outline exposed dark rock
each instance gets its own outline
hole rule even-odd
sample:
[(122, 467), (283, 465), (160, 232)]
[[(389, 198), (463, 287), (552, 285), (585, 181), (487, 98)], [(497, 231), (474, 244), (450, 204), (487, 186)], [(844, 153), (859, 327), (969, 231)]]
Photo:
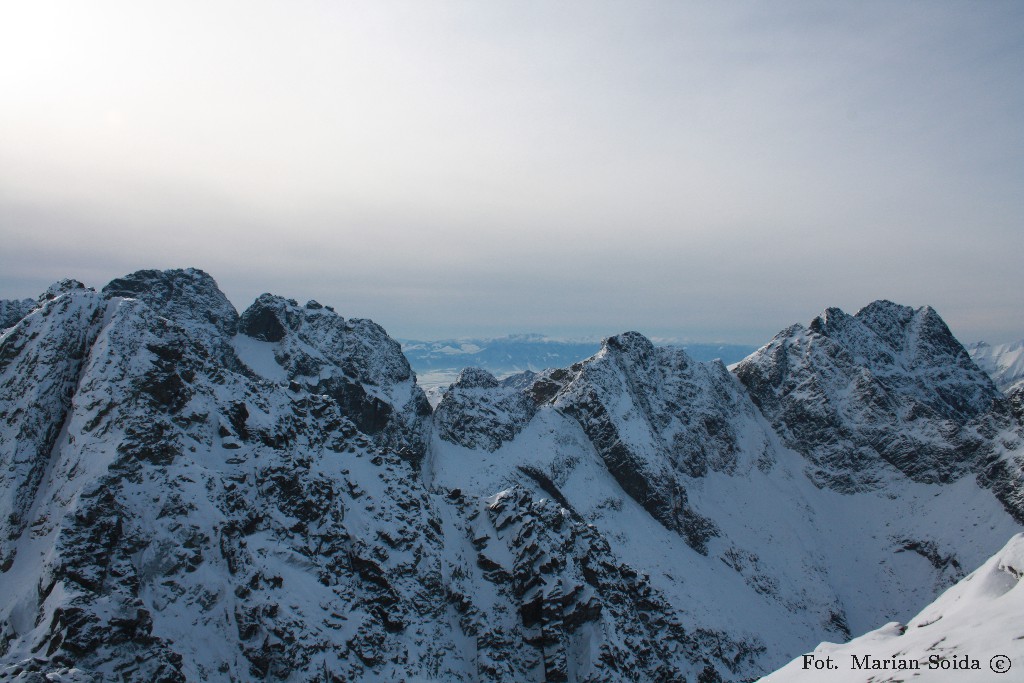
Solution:
[[(766, 555), (737, 546), (724, 535), (736, 519), (707, 517), (709, 500), (749, 477), (775, 484), (765, 476), (800, 458), (789, 451), (776, 461), (775, 436), (736, 380), (718, 363), (697, 364), (680, 350), (657, 348), (636, 332), (610, 338), (595, 357), (571, 367), (498, 379), (481, 371), (467, 371), (449, 391), (434, 419), (397, 344), (371, 321), (343, 319), (327, 307), (264, 295), (236, 323), (216, 285), (201, 271), (142, 271), (110, 283), (102, 296), (71, 284), (18, 321), (0, 341), (0, 571), (37, 587), (0, 602), (0, 676), (26, 680), (409, 680), (694, 681), (744, 680), (760, 673), (769, 657), (759, 634), (723, 627), (674, 599), (708, 590), (709, 570), (725, 572), (725, 585), (812, 626), (806, 632), (849, 636), (848, 612), (827, 585), (787, 591)], [(987, 399), (984, 387), (956, 389), (965, 371), (933, 315), (884, 304), (863, 317), (878, 343), (860, 350), (859, 329), (831, 313), (804, 332), (836, 354), (824, 371), (807, 373), (802, 389), (828, 394), (830, 368), (849, 362), (848, 388), (866, 415), (897, 415), (896, 425), (929, 423), (956, 451), (1005, 502), (1022, 491), (1013, 400)], [(460, 455), (507, 462), (493, 489), (442, 481), (437, 460), (420, 461), (430, 434), (477, 451)], [(762, 405), (785, 411), (789, 397), (775, 392), (797, 373), (803, 357), (778, 343), (750, 384), (762, 392)], [(875, 463), (943, 462), (942, 443), (922, 452), (917, 437), (893, 432), (856, 457)], [(961, 549), (892, 530), (887, 551), (920, 554), (940, 577), (961, 572)], [(674, 545), (679, 563), (644, 564), (634, 530)], [(822, 461), (830, 476), (863, 483), (872, 463), (859, 469)], [(959, 466), (933, 467), (934, 482), (960, 476)], [(780, 426), (825, 439), (827, 425)], [(850, 442), (864, 435), (857, 425), (839, 424)], [(525, 436), (541, 447), (500, 449)], [(807, 416), (818, 415), (812, 401), (795, 401)], [(810, 553), (814, 571), (831, 559)], [(232, 338), (234, 326), (259, 340)], [(654, 524), (629, 496), (674, 535)], [(929, 364), (949, 361), (946, 375)]]
[(504, 443), (512, 440), (525, 427), (536, 412), (536, 405), (524, 391), (513, 382), (500, 383), (486, 371), (476, 368), (468, 368), (461, 373), (454, 384), (445, 392), (437, 409), (435, 423), (439, 425), (439, 436), (447, 441), (469, 448), (482, 448), (489, 452), (495, 451)]
[(32, 311), (36, 307), (36, 303), (33, 299), (13, 300), (0, 299), (0, 331), (1, 331), (13, 326)]
[(235, 334), (238, 323), (238, 315), (233, 306), (219, 289), (213, 278), (202, 270), (190, 268), (163, 271), (151, 270), (142, 270), (111, 281), (101, 291), (106, 298), (119, 297), (140, 299), (158, 313), (182, 325), (197, 324), (210, 327), (229, 337)]
[(292, 382), (314, 393), (330, 396), (360, 431), (373, 436), (378, 444), (404, 453), (410, 460), (419, 461), (425, 449), (425, 420), (432, 412), (424, 393), (415, 383), (415, 378), (399, 344), (388, 336), (381, 327), (370, 321), (355, 319), (346, 320), (329, 308), (315, 304), (302, 307), (294, 300), (263, 293), (242, 315), (239, 324), (240, 332), (256, 339), (277, 344), (274, 356)]
[(264, 294), (240, 316), (238, 332), (256, 339), (269, 342), (277, 342), (283, 339), (286, 333), (285, 327), (278, 317), (278, 313), (273, 306), (265, 305), (272, 295)]

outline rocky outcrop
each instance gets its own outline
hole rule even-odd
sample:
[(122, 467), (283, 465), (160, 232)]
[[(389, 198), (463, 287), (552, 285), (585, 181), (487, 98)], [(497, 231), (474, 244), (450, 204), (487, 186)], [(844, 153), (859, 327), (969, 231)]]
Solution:
[[(687, 501), (687, 479), (703, 477), (710, 471), (731, 473), (751, 465), (752, 457), (741, 448), (739, 432), (757, 421), (756, 410), (720, 362), (694, 363), (680, 348), (657, 348), (639, 333), (631, 332), (606, 339), (597, 355), (570, 368), (513, 376), (500, 383), (479, 369), (466, 372), (443, 397), (434, 419), (440, 437), (452, 443), (492, 451), (514, 438), (529, 423), (540, 406), (549, 405), (576, 421), (621, 487), (663, 525), (680, 533), (693, 548), (706, 553), (706, 542), (717, 533), (714, 523), (697, 512)], [(771, 440), (763, 433), (754, 456), (762, 467), (771, 467)]]
[(436, 410), (435, 420), (440, 438), (466, 448), (481, 448), (486, 451), (493, 452), (504, 443), (511, 441), (525, 427), (536, 411), (537, 405), (519, 384), (519, 377), (500, 382), (484, 370), (476, 368), (467, 368), (461, 372), (456, 381), (444, 394)]
[(50, 285), (46, 290), (35, 299), (8, 300), (0, 299), (0, 332), (12, 327), (22, 319), (34, 310), (42, 306), (47, 302), (62, 294), (86, 289), (85, 285), (77, 280), (71, 279), (64, 279)]
[[(963, 462), (944, 478), (913, 478), (875, 454), (873, 464), (855, 467), (841, 461), (827, 471), (814, 460), (819, 452), (787, 449), (798, 440), (781, 419), (774, 430), (744, 384), (719, 363), (697, 363), (678, 350), (657, 347), (636, 332), (608, 338), (596, 356), (566, 368), (497, 379), (474, 370), (448, 391), (435, 415), (435, 453), (430, 464), (431, 481), (463, 492), (518, 487), (558, 504), (567, 519), (590, 524), (652, 576), (653, 583), (691, 607), (687, 632), (722, 630), (734, 637), (743, 631), (739, 623), (721, 630), (717, 617), (706, 614), (692, 591), (696, 580), (716, 612), (734, 597), (746, 624), (763, 608), (766, 626), (755, 633), (778, 635), (768, 623), (787, 623), (787, 634), (802, 628), (825, 637), (842, 637), (888, 618), (906, 605), (916, 608), (962, 576), (961, 568), (982, 556), (963, 531), (992, 518), (1003, 534), (1019, 527), (992, 496), (992, 492), (1013, 516), (1014, 491), (1021, 491), (1019, 434), (1010, 426), (1010, 410), (961, 351), (933, 311), (908, 316), (903, 308), (881, 302), (864, 313), (867, 323), (842, 320), (836, 310), (814, 325), (840, 340), (797, 326), (779, 338), (814, 334), (816, 351), (783, 348), (771, 372), (789, 378), (790, 366), (817, 360), (842, 366), (866, 388), (864, 409), (845, 405), (833, 410), (835, 424), (817, 425), (795, 419), (795, 428), (828, 443), (838, 433), (885, 435), (890, 440), (906, 436), (899, 430), (919, 419), (954, 446)], [(823, 384), (840, 402), (849, 398), (829, 385), (841, 374), (827, 367), (804, 370), (800, 391)], [(758, 663), (736, 673), (709, 661), (708, 680), (756, 676)], [(789, 646), (777, 642), (747, 661), (761, 662)], [(481, 562), (493, 572), (509, 567), (494, 555)], [(822, 409), (822, 397), (800, 406), (807, 414)], [(982, 552), (989, 553), (996, 542), (987, 537)], [(682, 550), (654, 549), (683, 542)], [(868, 593), (887, 597), (865, 602)], [(981, 475), (990, 462), (990, 480)]]
[[(462, 570), (449, 588), (456, 603), (461, 605), (461, 628), (476, 638), (480, 680), (608, 681), (629, 680), (689, 680), (701, 671), (735, 673), (764, 650), (758, 643), (733, 640), (727, 633), (689, 632), (684, 626), (685, 615), (676, 611), (642, 573), (616, 559), (607, 541), (594, 526), (582, 522), (552, 499), (536, 499), (526, 488), (514, 487), (479, 502), (462, 501), (466, 516), (465, 530), (476, 551), (475, 567)], [(492, 586), (483, 601), (471, 597), (474, 582)], [(511, 612), (498, 606), (513, 605)]]
[[(576, 419), (622, 488), (665, 526), (681, 533), (694, 549), (705, 553), (707, 540), (718, 533), (714, 522), (694, 510), (687, 500), (687, 480), (704, 476), (710, 471), (729, 473), (751, 465), (751, 453), (746, 453), (747, 461), (743, 463), (738, 431), (757, 420), (753, 407), (720, 362), (696, 364), (680, 348), (658, 348), (639, 333), (627, 333), (606, 339), (599, 354), (564, 373), (553, 373), (534, 383), (534, 396), (555, 391), (550, 400), (557, 409)], [(771, 465), (770, 442), (765, 436), (756, 455), (764, 468)]]
[(33, 299), (14, 300), (0, 299), (0, 332), (13, 326), (36, 307), (36, 303)]
[[(681, 615), (634, 570), (614, 556), (605, 538), (577, 518), (565, 518), (558, 504), (518, 489), (513, 497), (442, 495), (425, 488), (410, 450), (422, 439), (415, 380), (385, 332), (369, 321), (345, 320), (323, 307), (263, 296), (236, 324), (249, 343), (230, 336), (230, 317), (192, 312), (188, 300), (220, 300), (198, 271), (134, 274), (98, 293), (78, 288), (57, 294), (3, 336), (0, 405), (4, 428), (4, 584), (15, 587), (0, 603), (0, 676), (55, 676), (78, 680), (374, 680), (416, 677), (455, 680), (657, 680), (730, 664), (710, 649), (707, 638), (682, 628)], [(757, 645), (718, 634), (734, 654), (757, 655)], [(256, 360), (264, 352), (285, 375), (278, 379)], [(492, 384), (467, 372), (464, 387)], [(381, 423), (366, 406), (381, 406)]]
[(272, 345), (273, 361), (283, 369), (289, 381), (306, 390), (331, 397), (362, 432), (371, 436), (378, 445), (389, 447), (417, 462), (424, 453), (426, 422), (432, 411), (424, 393), (416, 384), (415, 378), (398, 342), (390, 338), (380, 326), (368, 320), (344, 318), (313, 300), (301, 307), (296, 301), (264, 293), (241, 315), (239, 333)]
[(103, 296), (138, 299), (161, 315), (186, 327), (197, 326), (216, 335), (234, 336), (238, 323), (238, 314), (211, 276), (201, 270), (189, 268), (164, 271), (142, 270), (111, 281), (102, 290)]
[[(0, 453), (3, 457), (3, 577), (6, 585), (26, 587), (5, 597), (0, 613), (0, 669), (7, 675), (76, 671), (76, 676), (168, 681), (282, 679), (303, 670), (311, 680), (371, 678), (394, 663), (416, 631), (425, 660), (446, 665), (453, 644), (434, 634), (444, 626), (438, 524), (412, 466), (393, 452), (379, 451), (371, 436), (361, 432), (336, 398), (298, 386), (268, 382), (232, 356), (233, 313), (210, 278), (198, 271), (142, 272), (110, 283), (102, 295), (75, 287), (56, 293), (0, 341)], [(373, 337), (350, 344), (346, 355), (353, 378), (381, 378), (380, 363), (371, 368)], [(350, 329), (382, 335), (371, 323), (359, 322)], [(296, 588), (301, 598), (286, 598)]]

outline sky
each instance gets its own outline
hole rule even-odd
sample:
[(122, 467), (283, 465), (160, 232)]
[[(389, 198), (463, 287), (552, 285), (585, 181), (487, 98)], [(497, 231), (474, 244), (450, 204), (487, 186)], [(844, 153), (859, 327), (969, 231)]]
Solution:
[(73, 276), (94, 287), (139, 268), (199, 267), (212, 274), (240, 311), (263, 291), (332, 305), (345, 317), (372, 317), (396, 337), (431, 339), (524, 332), (592, 338), (634, 328), (655, 337), (760, 344), (793, 322), (806, 322), (830, 305), (852, 312), (878, 298), (938, 309), (962, 342), (1024, 339), (1024, 4), (1015, 1), (965, 2), (498, 2), (265, 2), (53, 2), (0, 2), (0, 298), (33, 297), (55, 280)]

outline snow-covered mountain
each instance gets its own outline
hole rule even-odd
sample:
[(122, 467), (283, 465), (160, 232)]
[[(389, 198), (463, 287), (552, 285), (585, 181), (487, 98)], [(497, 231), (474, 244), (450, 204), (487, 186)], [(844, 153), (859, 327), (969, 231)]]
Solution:
[(20, 680), (185, 680), (708, 681), (756, 679), (825, 640), (839, 640), (912, 615), (1022, 529), (1022, 426), (1012, 406), (973, 363), (933, 311), (879, 302), (850, 317), (832, 309), (806, 328), (789, 328), (730, 372), (719, 362), (698, 362), (680, 348), (658, 347), (636, 332), (609, 337), (592, 356), (564, 367), (497, 379), (481, 368), (464, 370), (433, 412), (398, 343), (371, 321), (341, 318), (330, 307), (264, 294), (239, 316), (208, 274), (191, 270), (134, 272), (96, 292), (70, 280), (56, 285), (0, 336), (0, 583), (0, 675)]
[(999, 389), (1008, 395), (1024, 388), (1024, 340), (998, 345), (991, 345), (984, 342), (979, 342), (969, 346), (968, 350), (975, 363), (990, 375)]
[(957, 583), (905, 624), (893, 622), (844, 644), (824, 643), (776, 672), (762, 679), (762, 683), (815, 683), (824, 679), (841, 683), (865, 683), (904, 680), (939, 681), (962, 681), (966, 683), (988, 683), (995, 680), (1018, 680), (1024, 667), (1024, 653), (1021, 646), (1021, 616), (1024, 610), (1024, 534), (1018, 534), (979, 568)]

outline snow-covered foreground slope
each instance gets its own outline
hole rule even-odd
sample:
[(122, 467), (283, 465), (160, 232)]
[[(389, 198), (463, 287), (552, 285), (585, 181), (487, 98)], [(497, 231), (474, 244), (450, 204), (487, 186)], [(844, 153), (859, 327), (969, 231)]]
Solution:
[(825, 680), (841, 683), (879, 683), (893, 681), (988, 683), (1020, 680), (1024, 666), (1024, 534), (1018, 534), (979, 568), (950, 588), (906, 624), (893, 622), (844, 644), (822, 643), (813, 652), (799, 657), (786, 666), (762, 679), (762, 683), (810, 683)]
[(980, 342), (967, 347), (975, 363), (989, 374), (999, 389), (1008, 394), (1024, 387), (1024, 340), (998, 345), (991, 345), (984, 342)]
[(134, 272), (97, 292), (70, 281), (50, 289), (0, 339), (0, 678), (81, 681), (735, 681), (756, 679), (824, 640), (839, 640), (912, 615), (1021, 529), (1021, 427), (1012, 410), (932, 312), (879, 304), (852, 322), (833, 310), (821, 324), (785, 332), (730, 374), (720, 362), (697, 363), (679, 348), (656, 347), (636, 332), (609, 337), (593, 357), (568, 367), (498, 380), (483, 370), (465, 370), (433, 413), (398, 344), (371, 321), (344, 318), (313, 300), (305, 304), (265, 293), (239, 316), (208, 275), (196, 270)]

